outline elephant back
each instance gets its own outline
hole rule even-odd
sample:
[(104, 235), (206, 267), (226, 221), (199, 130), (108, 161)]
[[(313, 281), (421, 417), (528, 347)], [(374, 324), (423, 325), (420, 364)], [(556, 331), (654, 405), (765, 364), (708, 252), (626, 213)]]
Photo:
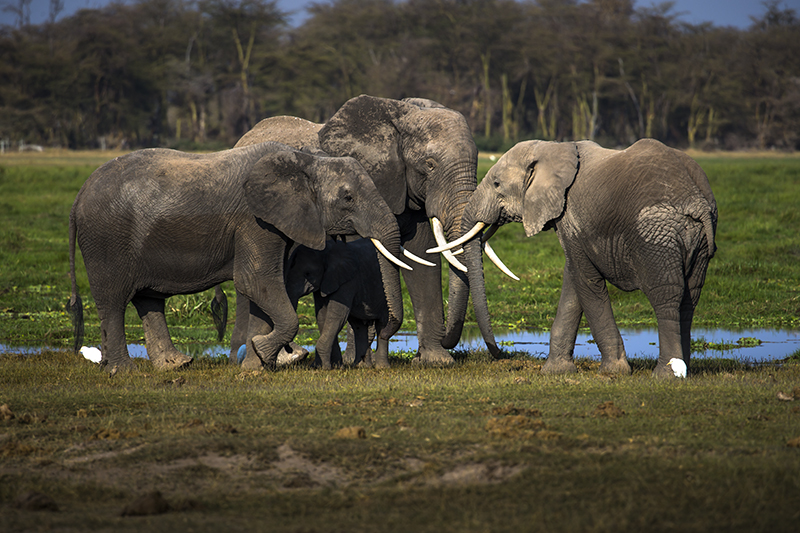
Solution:
[(288, 145), (298, 149), (307, 148), (316, 150), (320, 149), (320, 145), (318, 133), (323, 125), (311, 122), (297, 117), (287, 116), (268, 117), (261, 121), (243, 136), (239, 139), (234, 148), (252, 145), (265, 142), (274, 141)]

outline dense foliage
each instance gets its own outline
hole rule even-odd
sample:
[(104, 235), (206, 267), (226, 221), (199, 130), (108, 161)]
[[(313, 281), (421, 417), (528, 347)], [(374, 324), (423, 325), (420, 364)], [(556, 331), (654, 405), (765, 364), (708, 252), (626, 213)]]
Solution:
[(346, 99), (362, 93), (395, 98), (418, 96), (434, 99), (465, 114), (482, 148), (499, 150), (525, 138), (573, 139), (592, 138), (607, 145), (628, 144), (641, 137), (654, 137), (674, 146), (798, 149), (800, 138), (800, 18), (778, 0), (765, 1), (763, 15), (746, 30), (680, 23), (669, 1), (656, 7), (634, 8), (634, 0), (540, 0), (529, 2), (506, 0), (336, 0), (312, 5), (307, 21), (292, 29), (273, 0), (139, 0), (76, 13), (41, 25), (0, 26), (0, 140), (69, 147), (230, 146), (262, 117), (286, 114), (324, 122)]

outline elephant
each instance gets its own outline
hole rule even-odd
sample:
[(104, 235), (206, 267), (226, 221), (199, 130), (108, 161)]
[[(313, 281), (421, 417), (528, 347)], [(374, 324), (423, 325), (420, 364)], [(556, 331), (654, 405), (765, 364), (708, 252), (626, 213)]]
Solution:
[[(456, 345), (460, 338), (470, 293), (474, 302), (485, 302), (475, 308), (487, 310), (476, 314), (476, 319), (490, 352), (498, 357), (500, 351), (493, 336), (482, 283), (477, 291), (471, 287), (465, 273), (466, 267), (448, 252), (444, 255), (450, 262), (449, 303), (446, 329), (442, 300), (441, 263), (439, 255), (425, 252), (432, 246), (461, 236), (461, 219), (464, 208), (477, 185), (477, 149), (466, 121), (461, 114), (431, 100), (420, 98), (398, 100), (363, 95), (350, 99), (323, 125), (291, 117), (274, 117), (263, 120), (237, 142), (237, 147), (264, 140), (271, 140), (322, 150), (332, 156), (351, 156), (362, 164), (396, 217), (401, 231), (401, 242), (407, 255), (427, 260), (433, 267), (402, 271), (410, 297), (418, 330), (419, 349), (417, 362), (446, 366), (454, 361), (448, 350)], [(473, 264), (481, 264), (480, 247), (466, 251)], [(232, 353), (244, 338), (235, 326), (232, 341)], [(237, 301), (237, 312), (242, 304)]]
[[(478, 236), (487, 225), (492, 225), (486, 234), (509, 222), (522, 222), (528, 237), (547, 229), (555, 229), (565, 256), (562, 290), (551, 332), (548, 358), (542, 368), (543, 373), (576, 373), (573, 352), (580, 320), (584, 314), (601, 354), (600, 372), (628, 374), (631, 370), (611, 308), (606, 281), (625, 291), (642, 290), (656, 313), (659, 335), (659, 358), (653, 374), (658, 377), (674, 376), (668, 364), (673, 357), (690, 364), (690, 330), (709, 262), (716, 250), (715, 235), (718, 216), (716, 203), (707, 177), (698, 164), (687, 155), (652, 139), (642, 139), (623, 151), (606, 149), (591, 141), (565, 142), (524, 141), (517, 144), (500, 158), (479, 185), (465, 209), (462, 221), (462, 233), (473, 227), (479, 230), (471, 240), (453, 245), (480, 247)], [(483, 274), (474, 264), (467, 263), (472, 278)], [(471, 285), (483, 282), (471, 278)]]
[(338, 335), (346, 321), (352, 326), (354, 337), (355, 364), (385, 368), (389, 368), (388, 349), (388, 338), (379, 338), (376, 352), (370, 356), (371, 331), (382, 331), (389, 321), (389, 310), (385, 292), (399, 292), (401, 287), (386, 287), (382, 278), (376, 251), (370, 240), (360, 239), (348, 243), (328, 238), (325, 249), (320, 251), (299, 245), (292, 253), (288, 262), (286, 278), (287, 292), (295, 308), (299, 299), (303, 296), (313, 293), (320, 337), (316, 345), (316, 360), (324, 368), (330, 368), (332, 361), (341, 363), (341, 353), (338, 346)]
[[(83, 310), (75, 278), (75, 245), (79, 244), (100, 318), (103, 364), (109, 372), (133, 367), (125, 345), (124, 316), (126, 306), (131, 301), (142, 319), (149, 358), (158, 369), (178, 368), (191, 363), (191, 358), (179, 352), (171, 342), (164, 318), (164, 299), (172, 295), (200, 292), (232, 278), (236, 289), (249, 300), (248, 343), (244, 369), (274, 368), (279, 350), (293, 339), (298, 329), (298, 318), (286, 292), (284, 266), (294, 243), (324, 250), (327, 234), (357, 234), (374, 240), (399, 264), (400, 236), (396, 220), (362, 166), (352, 158), (323, 156), (306, 152), (278, 143), (269, 142), (210, 154), (191, 154), (165, 149), (140, 150), (112, 160), (93, 172), (77, 195), (70, 214), (70, 274), (72, 284), (69, 309), (73, 316), (77, 348), (83, 328)], [(399, 293), (389, 295), (390, 327), (399, 328), (403, 300)], [(398, 269), (382, 257), (380, 270), (390, 286), (400, 285)]]

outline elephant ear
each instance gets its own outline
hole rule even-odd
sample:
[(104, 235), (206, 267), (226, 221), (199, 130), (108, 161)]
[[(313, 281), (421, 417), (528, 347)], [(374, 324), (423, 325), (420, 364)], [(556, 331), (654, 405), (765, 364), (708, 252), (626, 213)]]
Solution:
[(361, 95), (346, 102), (331, 118), (319, 132), (320, 143), (323, 150), (333, 156), (350, 156), (358, 160), (371, 177), (378, 190), (394, 214), (402, 213), (406, 206), (407, 186), (405, 176), (405, 162), (401, 153), (401, 133), (396, 126), (396, 121), (419, 107), (400, 101)]
[(317, 206), (316, 195), (307, 171), (315, 162), (314, 156), (300, 151), (288, 150), (271, 153), (265, 156), (256, 163), (243, 185), (248, 206), (255, 216), (274, 226), (292, 240), (315, 250), (324, 250), (326, 234), (322, 221), (322, 214)]
[(320, 293), (324, 297), (334, 293), (343, 285), (353, 279), (360, 271), (358, 262), (352, 252), (352, 248), (348, 248), (348, 244), (341, 242), (334, 242), (329, 249), (326, 250), (326, 260), (324, 272), (320, 285)]
[(565, 143), (532, 141), (532, 145), (526, 148), (526, 154), (523, 156), (527, 162), (523, 202), (523, 225), (528, 238), (544, 230), (548, 222), (560, 217), (564, 210), (567, 190), (573, 183), (578, 169), (578, 151), (575, 143)]

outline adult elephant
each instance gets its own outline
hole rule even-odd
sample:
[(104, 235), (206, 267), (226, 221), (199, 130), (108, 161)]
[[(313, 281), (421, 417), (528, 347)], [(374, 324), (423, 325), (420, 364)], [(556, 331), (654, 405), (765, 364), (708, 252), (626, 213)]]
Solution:
[[(688, 366), (690, 357), (690, 328), (704, 282), (708, 263), (716, 249), (714, 240), (718, 210), (707, 177), (698, 164), (687, 155), (648, 138), (620, 151), (605, 149), (590, 141), (562, 143), (531, 141), (519, 143), (500, 158), (481, 183), (466, 208), (462, 222), (464, 228), (522, 222), (528, 237), (554, 227), (566, 256), (561, 296), (551, 332), (549, 356), (542, 370), (546, 373), (576, 372), (572, 354), (581, 317), (584, 313), (602, 355), (601, 372), (631, 373), (620, 334), (615, 324), (605, 280), (626, 291), (642, 289), (655, 310), (659, 333), (659, 356), (655, 376), (671, 376), (670, 359), (682, 359)], [(469, 263), (472, 285), (482, 282), (477, 264)], [(464, 248), (480, 246), (475, 237)]]
[[(70, 308), (75, 320), (77, 348), (82, 330), (82, 308), (75, 280), (75, 243), (79, 243), (101, 322), (102, 362), (109, 369), (131, 367), (124, 334), (124, 315), (127, 304), (132, 301), (143, 321), (148, 355), (158, 369), (187, 365), (192, 359), (176, 350), (170, 339), (164, 318), (164, 301), (169, 296), (202, 291), (232, 278), (236, 288), (249, 301), (248, 344), (244, 368), (274, 367), (279, 349), (293, 339), (298, 329), (298, 318), (286, 292), (283, 267), (294, 242), (316, 249), (324, 249), (327, 234), (356, 234), (377, 240), (396, 259), (400, 251), (400, 237), (396, 221), (361, 165), (352, 158), (328, 157), (301, 151), (279, 143), (264, 143), (205, 155), (190, 154), (162, 149), (141, 150), (112, 160), (94, 172), (79, 191), (70, 215), (70, 265), (72, 284)], [(398, 329), (402, 315), (402, 300), (399, 290), (387, 296), (391, 310), (390, 328)], [(389, 287), (399, 285), (398, 270), (382, 259), (381, 270)]]
[[(242, 138), (236, 146), (267, 139), (319, 148), (332, 156), (350, 156), (359, 161), (371, 176), (381, 195), (397, 218), (404, 250), (433, 263), (434, 267), (404, 271), (403, 275), (411, 300), (416, 321), (419, 344), (419, 362), (431, 364), (449, 364), (454, 362), (447, 349), (454, 347), (460, 338), (471, 290), (474, 302), (485, 302), (476, 306), (476, 317), (489, 349), (495, 356), (500, 353), (492, 334), (482, 283), (477, 290), (470, 287), (463, 264), (450, 255), (451, 260), (447, 325), (445, 330), (441, 281), (441, 264), (439, 255), (425, 252), (437, 243), (430, 221), (443, 230), (438, 242), (461, 237), (461, 214), (477, 184), (477, 151), (469, 126), (461, 114), (430, 100), (418, 98), (398, 100), (362, 95), (349, 100), (323, 125), (286, 117), (263, 120)], [(481, 249), (473, 248), (466, 252), (465, 259), (481, 269)], [(233, 340), (243, 343), (235, 327)], [(312, 133), (318, 127), (317, 138)]]

